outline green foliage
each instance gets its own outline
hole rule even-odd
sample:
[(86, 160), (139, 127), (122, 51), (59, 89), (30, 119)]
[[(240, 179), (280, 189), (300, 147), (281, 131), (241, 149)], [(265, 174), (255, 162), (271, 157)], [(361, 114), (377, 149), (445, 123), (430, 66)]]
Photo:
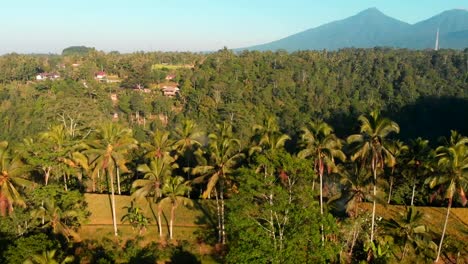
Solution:
[[(310, 194), (311, 180), (309, 176), (312, 170), (309, 163), (283, 152), (276, 153), (268, 152), (256, 158), (259, 169), (242, 169), (236, 178), (239, 183), (239, 189), (229, 202), (228, 230), (230, 246), (226, 261), (230, 263), (320, 263), (335, 260), (337, 245), (333, 238), (337, 228), (333, 217), (328, 214), (321, 216), (318, 204)], [(326, 239), (322, 244), (321, 237), (321, 227), (323, 223)]]
[[(61, 248), (61, 246), (57, 240), (49, 238), (46, 234), (41, 233), (28, 236), (21, 237), (12, 241), (12, 243), (4, 253), (2, 254), (6, 263), (17, 264), (22, 264), (29, 257), (39, 253), (51, 250), (56, 250)], [(61, 256), (60, 252), (58, 255)]]
[(31, 204), (31, 208), (37, 208), (44, 205), (47, 201), (54, 204), (55, 207), (60, 208), (61, 212), (73, 211), (73, 214), (69, 215), (63, 220), (66, 225), (72, 228), (77, 228), (86, 222), (90, 215), (87, 205), (85, 201), (83, 193), (77, 190), (71, 190), (65, 191), (63, 187), (55, 184), (50, 184), (52, 185), (43, 186), (34, 190), (31, 194), (29, 199)]
[(96, 49), (84, 46), (72, 46), (65, 48), (62, 52), (62, 56), (79, 55), (86, 55), (91, 51), (95, 50)]
[(136, 228), (139, 230), (140, 234), (143, 233), (146, 228), (146, 226), (150, 223), (150, 219), (143, 214), (141, 208), (135, 206), (133, 200), (130, 206), (127, 206), (123, 207), (127, 209), (127, 213), (123, 217), (122, 215), (121, 221), (122, 223), (129, 222), (132, 226), (132, 228)]

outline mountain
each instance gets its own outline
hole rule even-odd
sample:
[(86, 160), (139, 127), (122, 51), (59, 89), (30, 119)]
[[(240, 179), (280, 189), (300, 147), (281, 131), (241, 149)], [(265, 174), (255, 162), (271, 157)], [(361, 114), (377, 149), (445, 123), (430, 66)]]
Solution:
[(462, 10), (450, 10), (425, 20), (412, 25), (390, 17), (384, 14), (375, 8), (369, 8), (351, 17), (330, 23), (295, 34), (279, 40), (264, 44), (236, 50), (274, 50), (283, 49), (288, 51), (305, 50), (335, 50), (348, 47), (365, 48), (369, 48), (379, 46), (403, 48), (418, 49), (434, 48), (437, 29), (439, 28), (439, 42), (441, 48), (451, 48), (460, 49), (468, 47), (468, 11)]

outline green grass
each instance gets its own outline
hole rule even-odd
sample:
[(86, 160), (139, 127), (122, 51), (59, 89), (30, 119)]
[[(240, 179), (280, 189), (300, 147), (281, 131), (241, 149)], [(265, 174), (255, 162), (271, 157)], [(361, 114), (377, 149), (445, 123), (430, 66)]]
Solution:
[[(213, 254), (213, 247), (199, 242), (198, 237), (199, 233), (213, 232), (213, 228), (216, 224), (215, 202), (207, 200), (194, 200), (193, 205), (189, 207), (180, 204), (175, 210), (174, 240), (185, 240), (189, 242), (191, 252), (201, 257), (203, 263), (216, 263), (209, 254)], [(104, 194), (84, 194), (91, 214), (89, 221), (81, 227), (79, 234), (83, 240), (90, 239), (101, 240), (105, 237), (114, 238), (113, 232), (112, 217), (110, 203), (110, 195)], [(163, 204), (163, 232), (165, 236), (161, 242), (159, 238), (156, 216), (158, 206), (145, 200), (140, 200), (136, 203), (143, 211), (144, 215), (151, 219), (150, 224), (142, 235), (143, 243), (155, 241), (167, 244), (168, 226), (170, 215), (170, 203)], [(467, 244), (466, 239), (468, 232), (468, 208), (452, 208), (447, 229), (447, 237), (460, 242)], [(118, 225), (119, 239), (126, 240), (136, 238), (139, 234), (138, 230), (134, 230), (128, 223), (122, 224), (120, 220), (127, 212), (124, 206), (129, 206), (132, 200), (131, 196), (116, 195), (116, 210)], [(417, 207), (423, 214), (423, 222), (434, 234), (441, 235), (446, 215), (446, 208), (432, 207)], [(376, 215), (385, 219), (397, 218), (400, 212), (404, 212), (405, 206), (387, 205), (377, 205)], [(363, 203), (360, 208), (361, 212), (370, 211), (373, 205), (369, 203)]]
[[(213, 214), (214, 210), (213, 205), (210, 201), (201, 201), (195, 200), (191, 206), (185, 206), (181, 204), (175, 209), (174, 232), (174, 238), (182, 240), (195, 241), (197, 237), (195, 233), (200, 230), (210, 229), (213, 224)], [(104, 194), (85, 194), (85, 199), (88, 205), (91, 215), (88, 222), (81, 227), (80, 232), (81, 239), (94, 238), (101, 238), (105, 236), (113, 234), (113, 225), (110, 199), (110, 195)], [(127, 212), (126, 206), (130, 206), (132, 200), (132, 196), (115, 195), (116, 209), (116, 216), (119, 232), (123, 238), (130, 238), (138, 234), (138, 230), (132, 230), (132, 227), (128, 223), (122, 223), (120, 220)], [(150, 224), (145, 232), (144, 237), (151, 241), (154, 238), (159, 238), (157, 223), (157, 205), (144, 199), (136, 201), (136, 205), (141, 208), (144, 215), (150, 219)], [(171, 203), (163, 203), (162, 206), (163, 211), (162, 220), (163, 233), (167, 236), (168, 232)]]

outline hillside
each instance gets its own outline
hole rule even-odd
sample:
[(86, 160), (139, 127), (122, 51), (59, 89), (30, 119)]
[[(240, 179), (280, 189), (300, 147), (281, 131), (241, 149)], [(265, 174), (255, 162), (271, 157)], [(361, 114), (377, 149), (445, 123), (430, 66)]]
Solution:
[(298, 50), (335, 50), (348, 47), (363, 48), (369, 48), (378, 46), (387, 47), (418, 49), (434, 48), (437, 29), (439, 28), (440, 32), (439, 41), (441, 48), (447, 48), (462, 49), (468, 46), (468, 15), (468, 11), (462, 10), (449, 10), (425, 20), (412, 25), (387, 16), (375, 8), (371, 8), (361, 12), (354, 16), (342, 20), (336, 21), (289, 36), (279, 40), (264, 44), (251, 47), (243, 48), (237, 50), (258, 50), (262, 51), (283, 49), (291, 52)]
[[(215, 208), (210, 208), (210, 202), (206, 200), (195, 200), (192, 207), (179, 206), (176, 211), (175, 230), (180, 236), (178, 239), (194, 240), (193, 233), (198, 229), (204, 229), (213, 224), (212, 219)], [(99, 230), (103, 234), (112, 233), (112, 218), (110, 206), (110, 197), (106, 194), (85, 194), (86, 201), (91, 212), (90, 221), (81, 227), (82, 239), (87, 239), (86, 235), (96, 237), (96, 232), (89, 232)], [(463, 239), (464, 235), (468, 233), (468, 208), (452, 208), (447, 232), (448, 236), (451, 236), (456, 239)], [(423, 223), (428, 226), (430, 230), (437, 233), (441, 233), (445, 218), (446, 212), (446, 208), (434, 207), (415, 207), (424, 214)], [(143, 210), (145, 216), (151, 219), (151, 224), (148, 230), (150, 234), (156, 234), (157, 228), (155, 217), (152, 212), (151, 207), (156, 213), (156, 205), (143, 200), (138, 202), (138, 206)], [(377, 205), (377, 215), (387, 219), (398, 217), (399, 212), (404, 211), (404, 206), (394, 205)], [(129, 206), (132, 199), (131, 196), (116, 195), (116, 213), (119, 225), (122, 225), (121, 218), (126, 212), (125, 206)], [(163, 228), (165, 233), (170, 211), (169, 204), (163, 204), (164, 220)], [(371, 210), (371, 204), (363, 203), (361, 211), (362, 212)], [(131, 230), (128, 224), (124, 224), (122, 229), (127, 231)], [(124, 237), (132, 234), (123, 233)]]

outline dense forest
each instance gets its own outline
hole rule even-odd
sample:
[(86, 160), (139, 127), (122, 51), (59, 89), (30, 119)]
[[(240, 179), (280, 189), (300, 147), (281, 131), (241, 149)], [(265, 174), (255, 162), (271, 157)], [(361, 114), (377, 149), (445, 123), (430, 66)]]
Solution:
[[(413, 51), (383, 48), (291, 53), (245, 51), (239, 54), (226, 49), (210, 54), (180, 53), (106, 53), (83, 47), (70, 47), (61, 55), (31, 55), (9, 54), (0, 57), (0, 237), (0, 263), (42, 263), (40, 259), (79, 263), (151, 263), (176, 260), (183, 253), (193, 255), (193, 263), (199, 263), (197, 253), (185, 248), (173, 235), (173, 220), (179, 207), (204, 199), (214, 208), (212, 225), (204, 229), (199, 239), (213, 248), (212, 261), (227, 263), (393, 263), (454, 262), (468, 260), (466, 234), (445, 234), (452, 207), (465, 207), (467, 202), (468, 170), (468, 50)], [(133, 204), (115, 204), (115, 196), (126, 195), (136, 199), (147, 198), (158, 204), (157, 217), (159, 236), (143, 246), (134, 241), (111, 240), (120, 233), (114, 209), (128, 206), (128, 213), (123, 219), (143, 233), (150, 220)], [(83, 197), (90, 193), (109, 194), (113, 216), (113, 235), (103, 241), (79, 238), (79, 228), (92, 216)], [(446, 207), (446, 217), (440, 233), (423, 224), (419, 206)], [(384, 218), (376, 214), (376, 205), (406, 205), (400, 217)], [(169, 234), (162, 234), (161, 203), (168, 203), (171, 209)], [(170, 97), (163, 90), (176, 85), (179, 91)]]

